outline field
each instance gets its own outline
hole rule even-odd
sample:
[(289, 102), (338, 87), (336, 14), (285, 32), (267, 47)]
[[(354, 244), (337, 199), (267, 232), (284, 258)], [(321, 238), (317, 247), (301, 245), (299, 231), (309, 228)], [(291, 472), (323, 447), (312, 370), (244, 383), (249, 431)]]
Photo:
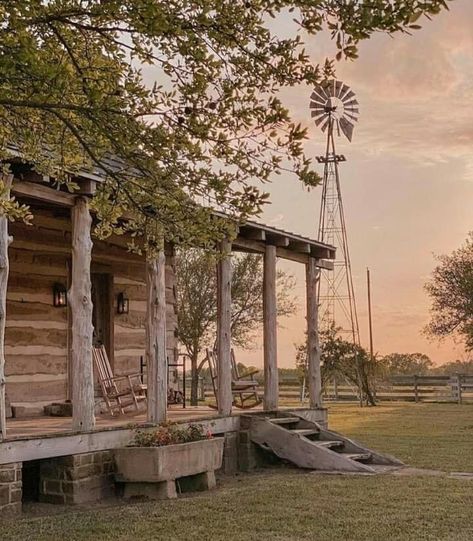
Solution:
[[(2, 525), (2, 540), (49, 540), (61, 538), (72, 540), (100, 540), (159, 539), (173, 540), (192, 539), (238, 541), (267, 540), (356, 541), (473, 540), (473, 522), (471, 515), (473, 500), (473, 480), (450, 478), (446, 474), (434, 475), (420, 474), (401, 476), (330, 476), (285, 469), (278, 469), (223, 479), (216, 492), (165, 502), (125, 505), (101, 506), (91, 509), (68, 510), (51, 516), (28, 516), (16, 521), (5, 521)], [(473, 472), (473, 406), (449, 404), (391, 404), (362, 409), (349, 405), (330, 406), (331, 427), (378, 449), (393, 454), (413, 466), (450, 472), (455, 471)]]

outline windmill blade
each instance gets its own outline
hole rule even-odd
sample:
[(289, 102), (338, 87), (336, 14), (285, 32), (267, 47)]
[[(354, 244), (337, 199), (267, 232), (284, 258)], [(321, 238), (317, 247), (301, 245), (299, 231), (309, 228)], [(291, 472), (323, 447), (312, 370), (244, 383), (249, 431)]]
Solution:
[(349, 118), (351, 120), (355, 122), (359, 121), (358, 120), (358, 118), (354, 116), (349, 113), (345, 112), (344, 115), (345, 116)]
[(331, 96), (329, 88), (330, 88), (330, 81), (326, 81), (326, 82), (320, 84), (318, 88), (323, 95), (324, 95), (326, 99), (329, 99)]
[(320, 86), (316, 87), (315, 87), (311, 96), (311, 98), (315, 101), (320, 101), (324, 103), (326, 102), (327, 98), (326, 94)]
[(358, 105), (358, 101), (355, 99), (352, 100), (347, 102), (344, 102), (344, 105), (345, 107), (356, 106)]
[(322, 115), (325, 116), (326, 114), (326, 112), (324, 111), (317, 111), (313, 110), (312, 112), (311, 110), (311, 117), (314, 118), (318, 117)]
[(341, 130), (347, 138), (349, 142), (351, 142), (353, 133), (354, 125), (343, 117), (342, 117), (339, 122)]
[(326, 98), (324, 95), (323, 97), (315, 91), (313, 91), (310, 98), (312, 102), (323, 104), (326, 102)]
[(315, 120), (315, 124), (317, 127), (326, 119), (328, 115), (327, 114), (323, 114), (316, 118)]
[(352, 114), (359, 114), (359, 109), (352, 106), (350, 107), (346, 107), (344, 110)]
[(326, 121), (322, 126), (321, 128), (322, 132), (325, 132), (330, 123), (330, 117), (328, 114), (327, 117)]
[(325, 111), (325, 103), (314, 102), (310, 102), (310, 108), (312, 109)]
[(334, 93), (335, 97), (336, 97), (340, 98), (340, 94), (342, 89), (344, 85), (341, 81), (336, 81), (335, 86), (335, 91)]
[(350, 90), (344, 97), (342, 101), (343, 101), (344, 104), (349, 100), (355, 96), (354, 92)]
[(350, 89), (350, 88), (348, 85), (342, 84), (342, 88), (338, 97), (342, 102), (344, 98), (347, 93)]

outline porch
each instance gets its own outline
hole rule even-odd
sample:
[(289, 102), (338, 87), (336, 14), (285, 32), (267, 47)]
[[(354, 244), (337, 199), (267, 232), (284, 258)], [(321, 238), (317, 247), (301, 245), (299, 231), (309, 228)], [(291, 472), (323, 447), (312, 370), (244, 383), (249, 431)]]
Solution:
[[(128, 441), (131, 433), (130, 424), (156, 424), (168, 419), (185, 422), (201, 420), (225, 432), (234, 430), (239, 420), (233, 409), (231, 361), (231, 251), (241, 251), (261, 254), (264, 261), (264, 385), (262, 410), (275, 411), (279, 409), (278, 388), (276, 297), (277, 258), (283, 258), (303, 264), (306, 268), (309, 408), (321, 411), (320, 360), (317, 324), (317, 291), (320, 268), (331, 268), (334, 248), (296, 234), (252, 222), (240, 226), (237, 237), (222, 242), (217, 266), (218, 284), (217, 357), (218, 380), (216, 396), (217, 410), (206, 407), (187, 408), (167, 406), (168, 364), (176, 353), (175, 332), (176, 326), (173, 272), (173, 248), (169, 244), (150, 259), (128, 252), (126, 238), (113, 236), (105, 241), (94, 239), (92, 227), (94, 216), (88, 205), (101, 178), (76, 178), (81, 193), (73, 194), (55, 188), (52, 182), (22, 168), (20, 177), (10, 178), (13, 193), (18, 200), (33, 206), (35, 216), (33, 228), (16, 223), (9, 226), (13, 241), (9, 249), (11, 262), (9, 282), (0, 294), (6, 304), (6, 385), (0, 385), (0, 463), (45, 458), (45, 447), (56, 447), (56, 453), (71, 454), (96, 450), (95, 440), (100, 441), (98, 449), (107, 449)], [(108, 351), (114, 373), (138, 372), (140, 354), (146, 359), (147, 381), (147, 412), (134, 416), (96, 415), (96, 379), (93, 368), (91, 347), (97, 333)], [(51, 402), (69, 399), (72, 404), (72, 418), (38, 417), (6, 420), (5, 391), (23, 401), (32, 395)], [(51, 290), (56, 288), (58, 279), (68, 292), (66, 303), (53, 304)], [(128, 297), (129, 313), (117, 311), (118, 300), (125, 291)], [(81, 445), (65, 449), (62, 443), (64, 436)], [(11, 452), (19, 447), (27, 449), (25, 458), (15, 457)]]

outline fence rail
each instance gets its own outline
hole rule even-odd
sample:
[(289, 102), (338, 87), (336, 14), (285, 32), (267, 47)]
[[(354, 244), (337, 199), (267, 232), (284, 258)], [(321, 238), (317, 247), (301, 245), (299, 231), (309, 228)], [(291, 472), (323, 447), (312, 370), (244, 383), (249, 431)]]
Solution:
[[(418, 375), (392, 377), (389, 381), (379, 382), (376, 387), (376, 397), (378, 401), (442, 402), (473, 402), (473, 375), (458, 374), (453, 376), (435, 375), (422, 376)], [(324, 396), (324, 401), (359, 401), (357, 388), (338, 381), (332, 381), (325, 387)], [(297, 401), (301, 399), (302, 388), (298, 380), (294, 379), (280, 380), (279, 391), (279, 398)], [(198, 393), (199, 400), (213, 399), (213, 388), (201, 378), (199, 382)], [(186, 383), (187, 394), (190, 394), (190, 377)]]

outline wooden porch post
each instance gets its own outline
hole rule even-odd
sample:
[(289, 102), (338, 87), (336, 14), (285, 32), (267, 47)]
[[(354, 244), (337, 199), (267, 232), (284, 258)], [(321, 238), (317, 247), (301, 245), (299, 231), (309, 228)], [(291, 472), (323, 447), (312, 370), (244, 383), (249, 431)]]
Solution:
[(278, 409), (278, 378), (277, 355), (277, 306), (276, 283), (276, 246), (271, 245), (267, 245), (265, 249), (264, 260), (263, 301), (264, 341), (264, 399), (263, 403), (264, 409), (270, 411)]
[(317, 408), (322, 407), (322, 393), (320, 365), (320, 359), (321, 353), (319, 341), (318, 320), (318, 302), (317, 293), (320, 271), (316, 264), (316, 259), (310, 257), (306, 266), (307, 328), (307, 352), (308, 364), (307, 362), (308, 378), (309, 402), (310, 408)]
[(166, 291), (165, 272), (166, 260), (164, 250), (160, 250), (156, 258), (147, 261), (146, 268), (147, 300), (146, 329), (146, 353), (148, 377), (148, 391), (147, 418), (149, 422), (158, 424), (166, 421), (167, 409), (167, 369), (166, 346)]
[(227, 416), (231, 414), (232, 408), (232, 378), (231, 355), (231, 277), (232, 273), (231, 262), (231, 242), (224, 240), (221, 244), (221, 252), (217, 267), (217, 361), (218, 365), (217, 370), (218, 377), (217, 386), (217, 395), (218, 413), (223, 416)]
[[(3, 213), (0, 216), (0, 441), (6, 438), (6, 397), (5, 388), (6, 384), (5, 373), (5, 337), (6, 315), (6, 302), (9, 268), (8, 247), (12, 240), (8, 233), (8, 219)], [(5, 200), (10, 198), (10, 189), (13, 178), (13, 175), (4, 176), (2, 179), (6, 190), (4, 196)]]
[(72, 368), (72, 399), (73, 409), (72, 428), (76, 431), (89, 431), (95, 428), (94, 402), (94, 385), (92, 351), (93, 331), (92, 315), (93, 309), (91, 294), (91, 278), (90, 273), (92, 246), (91, 233), (92, 218), (89, 211), (87, 198), (77, 197), (72, 212), (72, 274), (71, 285), (68, 295), (69, 303), (71, 308), (72, 330), (71, 364)]

